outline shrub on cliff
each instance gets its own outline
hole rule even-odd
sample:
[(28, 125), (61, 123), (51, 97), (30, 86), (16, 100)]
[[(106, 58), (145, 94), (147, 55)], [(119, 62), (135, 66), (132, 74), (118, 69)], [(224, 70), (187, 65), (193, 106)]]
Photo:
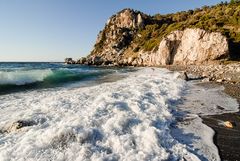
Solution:
[(129, 55), (129, 53), (137, 55), (139, 51), (148, 51), (157, 50), (160, 43), (163, 38), (168, 35), (173, 31), (178, 30), (183, 30), (187, 28), (198, 28), (203, 29), (210, 32), (220, 32), (228, 38), (230, 49), (230, 53), (236, 57), (240, 59), (240, 54), (238, 54), (240, 50), (240, 0), (233, 0), (230, 2), (222, 2), (214, 6), (204, 6), (201, 8), (197, 8), (193, 10), (184, 11), (165, 15), (157, 14), (153, 16), (150, 16), (140, 12), (129, 9), (125, 9), (110, 18), (103, 31), (100, 32), (99, 37), (94, 49), (91, 54), (94, 55), (100, 55), (110, 53), (110, 58), (115, 59), (115, 57), (124, 57), (126, 54)]
[(200, 9), (198, 8), (194, 10), (179, 12), (172, 14), (163, 15), (157, 14), (152, 17), (156, 23), (154, 24), (148, 25), (138, 33), (143, 37), (135, 37), (134, 42), (139, 45), (141, 50), (149, 51), (155, 48), (159, 43), (164, 36), (175, 30), (182, 30), (186, 28), (199, 28), (204, 29), (211, 32), (215, 31), (220, 32), (224, 35), (228, 37), (230, 41), (232, 41), (236, 43), (240, 43), (240, 0), (234, 0), (229, 3), (223, 2), (215, 6), (205, 6)]

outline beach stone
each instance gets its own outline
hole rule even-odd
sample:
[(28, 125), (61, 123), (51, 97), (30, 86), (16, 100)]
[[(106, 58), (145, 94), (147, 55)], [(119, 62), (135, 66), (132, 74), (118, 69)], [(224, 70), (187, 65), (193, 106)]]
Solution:
[(210, 74), (206, 71), (205, 70), (202, 74), (203, 77), (208, 77), (209, 75)]
[(218, 79), (215, 81), (219, 83), (223, 82), (223, 79)]
[(131, 57), (129, 57), (127, 63), (130, 65), (132, 65), (133, 61), (133, 58)]
[(201, 81), (204, 82), (209, 82), (210, 80), (210, 78), (205, 78)]
[(119, 66), (119, 65), (116, 61), (115, 63), (114, 61), (113, 66)]
[(6, 130), (9, 134), (9, 132), (13, 132), (18, 130), (24, 127), (36, 125), (37, 123), (37, 122), (30, 120), (19, 120), (15, 122), (10, 125), (11, 126), (6, 129)]
[(137, 60), (135, 59), (132, 63), (133, 66), (137, 66), (138, 64)]
[(233, 124), (229, 121), (225, 121), (224, 124), (225, 127), (229, 128), (233, 128)]
[(182, 74), (178, 77), (186, 81), (190, 80), (189, 79), (189, 78), (186, 72), (185, 72), (181, 73)]

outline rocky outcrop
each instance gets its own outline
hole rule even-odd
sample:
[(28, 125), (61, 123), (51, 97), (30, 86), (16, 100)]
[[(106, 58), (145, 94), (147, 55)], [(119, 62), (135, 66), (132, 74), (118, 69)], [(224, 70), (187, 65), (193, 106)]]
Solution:
[(64, 60), (65, 64), (75, 64), (76, 62), (71, 58), (65, 58), (65, 62)]
[(125, 51), (128, 47), (137, 31), (138, 30), (144, 27), (146, 22), (149, 17), (146, 15), (138, 11), (135, 11), (131, 9), (125, 9), (120, 12), (115, 15), (114, 15), (108, 20), (104, 29), (99, 34), (96, 41), (95, 47), (91, 54), (88, 57), (89, 60), (93, 59), (96, 57), (101, 57), (101, 59), (105, 62), (117, 63), (122, 60), (123, 60), (123, 55)]
[[(91, 54), (88, 58), (89, 65), (106, 65), (113, 64), (117, 65), (148, 66), (174, 65), (178, 64), (182, 65), (199, 64), (206, 63), (228, 57), (229, 55), (229, 50), (227, 38), (219, 33), (215, 32), (210, 33), (204, 30), (200, 29), (192, 29), (188, 28), (183, 31), (178, 30), (171, 33), (167, 36), (163, 38), (159, 45), (158, 50), (149, 52), (139, 51), (136, 55), (138, 56), (124, 58), (121, 54), (122, 47), (118, 45), (115, 45), (119, 47), (114, 48), (108, 47), (103, 50), (102, 53), (95, 54)], [(128, 24), (133, 27), (132, 23)]]
[(78, 61), (77, 59), (77, 64), (85, 64), (87, 61), (88, 60), (84, 57), (80, 58)]
[[(197, 28), (187, 28), (183, 30), (176, 30), (163, 37), (159, 36), (160, 41), (156, 43), (152, 51), (147, 51), (141, 48), (138, 39), (142, 39), (141, 31), (155, 24), (163, 23), (162, 21), (158, 21), (147, 15), (141, 12), (130, 9), (125, 9), (113, 16), (108, 20), (104, 29), (98, 35), (93, 51), (86, 58), (82, 58), (77, 61), (76, 62), (69, 58), (65, 60), (66, 63), (71, 64), (78, 63), (76, 64), (97, 65), (131, 66), (151, 66), (174, 65), (180, 64), (181, 65), (202, 64), (206, 64), (212, 61), (228, 58), (230, 54), (229, 51), (229, 46), (227, 38), (218, 32), (208, 32), (205, 30)], [(148, 40), (152, 37), (144, 38)]]
[(192, 64), (200, 64), (219, 59), (223, 58), (227, 58), (229, 55), (229, 51), (227, 39), (226, 37), (217, 32), (208, 33), (207, 31), (200, 29), (186, 29), (183, 31), (175, 31), (163, 39), (160, 44), (157, 52), (150, 55), (150, 61), (148, 64), (153, 66), (162, 65), (179, 64), (183, 65)]

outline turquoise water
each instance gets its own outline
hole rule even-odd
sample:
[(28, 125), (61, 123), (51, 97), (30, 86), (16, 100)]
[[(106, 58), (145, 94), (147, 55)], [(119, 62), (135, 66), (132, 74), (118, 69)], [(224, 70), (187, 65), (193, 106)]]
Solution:
[(52, 88), (66, 86), (71, 84), (82, 83), (86, 84), (90, 81), (101, 79), (101, 78), (110, 74), (119, 73), (123, 73), (131, 69), (123, 69), (115, 68), (111, 67), (107, 68), (94, 67), (78, 65), (66, 65), (62, 63), (0, 63), (0, 94), (4, 94), (18, 91), (39, 89), (40, 88)]

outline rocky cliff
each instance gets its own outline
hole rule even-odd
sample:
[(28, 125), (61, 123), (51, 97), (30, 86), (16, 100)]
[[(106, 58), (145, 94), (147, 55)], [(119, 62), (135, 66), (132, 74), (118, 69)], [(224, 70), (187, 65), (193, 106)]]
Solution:
[(173, 32), (169, 35), (163, 38), (163, 39), (160, 43), (158, 51), (154, 52), (149, 55), (149, 61), (147, 64), (151, 66), (166, 65), (174, 64), (174, 65), (178, 64), (182, 65), (197, 64), (207, 63), (207, 62), (220, 59), (229, 57), (229, 49), (227, 39), (226, 37), (217, 32), (208, 33), (207, 31), (200, 29), (188, 29), (188, 28), (183, 31), (178, 30)]
[(97, 38), (97, 39), (94, 50), (93, 50), (88, 58), (90, 64), (103, 64), (101, 63), (109, 64), (118, 63), (122, 61), (123, 61), (126, 51), (129, 47), (132, 42), (137, 31), (143, 28), (147, 22), (149, 18), (148, 16), (138, 11), (136, 11), (129, 9), (125, 9), (115, 15), (112, 16), (107, 22), (105, 27), (103, 31), (100, 32)]
[[(196, 64), (205, 64), (217, 60), (233, 58), (240, 58), (239, 54), (240, 42), (238, 35), (240, 35), (240, 27), (237, 20), (237, 23), (232, 18), (240, 13), (239, 3), (233, 4), (222, 4), (210, 7), (205, 7), (201, 9), (191, 10), (174, 14), (149, 16), (141, 12), (130, 9), (125, 9), (112, 16), (107, 22), (104, 29), (98, 35), (93, 51), (85, 58), (79, 59), (76, 63), (92, 65), (121, 65), (146, 66), (175, 65), (179, 64), (183, 65)], [(219, 18), (213, 14), (219, 10), (220, 8), (223, 12)]]

